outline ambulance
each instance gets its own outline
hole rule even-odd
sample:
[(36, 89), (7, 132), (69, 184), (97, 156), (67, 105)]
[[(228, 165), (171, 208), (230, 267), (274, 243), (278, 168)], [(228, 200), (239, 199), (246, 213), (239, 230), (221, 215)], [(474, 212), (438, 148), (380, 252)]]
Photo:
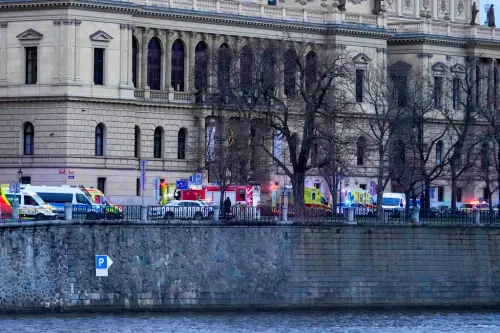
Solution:
[(96, 204), (103, 205), (106, 207), (106, 217), (113, 217), (117, 219), (122, 219), (124, 215), (123, 211), (123, 207), (114, 204), (99, 190), (92, 187), (87, 188), (80, 186), (82, 191), (86, 192), (87, 196), (91, 198)]
[[(23, 189), (18, 193), (11, 193), (8, 185), (3, 184), (0, 188), (2, 200), (2, 218), (6, 215), (12, 217), (12, 204), (16, 199), (19, 204), (19, 217), (23, 219), (48, 220), (52, 220), (57, 218), (57, 213), (54, 207), (45, 203), (36, 192)], [(9, 204), (10, 208), (7, 208), (5, 202)]]

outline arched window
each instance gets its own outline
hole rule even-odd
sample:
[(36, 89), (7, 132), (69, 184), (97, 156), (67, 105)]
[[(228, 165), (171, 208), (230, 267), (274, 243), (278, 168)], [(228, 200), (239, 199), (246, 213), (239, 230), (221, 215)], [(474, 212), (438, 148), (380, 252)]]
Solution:
[(162, 127), (157, 127), (154, 132), (154, 148), (153, 146), (154, 154), (154, 158), (162, 158), (163, 156), (163, 149), (164, 135), (164, 131)]
[(365, 157), (366, 153), (366, 149), (367, 143), (366, 139), (364, 136), (360, 136), (357, 141), (357, 165), (360, 166), (364, 165)]
[(178, 133), (178, 159), (185, 159), (186, 157), (186, 142), (187, 132), (185, 128), (181, 128)]
[(141, 139), (141, 135), (139, 126), (135, 126), (134, 133), (134, 157), (139, 159), (140, 155)]
[(247, 45), (243, 47), (240, 56), (240, 78), (241, 90), (244, 95), (248, 95), (252, 94), (252, 86), (254, 71), (254, 56), (252, 51), (250, 47)]
[(317, 56), (315, 52), (311, 51), (307, 53), (306, 58), (305, 79), (306, 89), (311, 90), (309, 89), (315, 88), (313, 87), (316, 82), (317, 72)]
[(137, 40), (134, 36), (132, 39), (132, 81), (135, 88), (138, 88), (137, 82), (138, 58), (138, 44)]
[(177, 39), (172, 45), (171, 56), (171, 85), (175, 91), (184, 91), (184, 83), (185, 61), (185, 53), (184, 46), (181, 40)]
[(95, 131), (95, 156), (104, 156), (105, 135), (105, 128), (104, 124), (101, 123), (96, 126)]
[(228, 44), (224, 43), (219, 47), (218, 54), (218, 65), (217, 72), (219, 92), (221, 96), (223, 101), (227, 101), (229, 96), (230, 86), (230, 76), (231, 60), (231, 56)]
[(297, 70), (296, 53), (294, 49), (289, 49), (285, 52), (284, 61), (284, 91), (285, 95), (289, 98), (293, 97), (295, 95), (296, 85), (296, 72)]
[(276, 75), (275, 71), (276, 59), (274, 49), (268, 47), (264, 52), (262, 56), (261, 73), (261, 80), (262, 88), (263, 92), (273, 94), (275, 87)]
[(207, 81), (208, 71), (208, 48), (205, 42), (202, 41), (197, 44), (195, 50), (195, 88), (197, 93), (201, 94), (207, 92), (208, 79)]
[(438, 141), (436, 144), (436, 165), (441, 165), (442, 163), (442, 159), (443, 143), (442, 141)]
[(151, 90), (160, 90), (161, 86), (161, 73), (162, 69), (161, 62), (161, 48), (160, 41), (154, 36), (148, 43), (147, 67), (148, 85)]
[(34, 129), (33, 125), (29, 122), (28, 122), (24, 124), (23, 131), (23, 154), (26, 155), (33, 155), (34, 153)]

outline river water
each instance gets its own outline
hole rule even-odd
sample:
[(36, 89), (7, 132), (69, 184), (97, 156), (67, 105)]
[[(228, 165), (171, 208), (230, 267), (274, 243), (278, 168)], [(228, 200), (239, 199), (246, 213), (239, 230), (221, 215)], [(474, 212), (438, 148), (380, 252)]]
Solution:
[(447, 311), (443, 312), (438, 311), (426, 312), (419, 311), (383, 312), (352, 311), (352, 312), (251, 312), (219, 313), (132, 314), (122, 315), (93, 314), (79, 315), (72, 314), (48, 315), (8, 315), (0, 316), (0, 332), (4, 333), (75, 332), (134, 332), (142, 333), (157, 332), (202, 333), (211, 332), (220, 333), (224, 332), (237, 333), (321, 333), (325, 332), (342, 333), (439, 333), (447, 332), (460, 333), (500, 333), (500, 312), (479, 311), (475, 312), (464, 311), (460, 312)]

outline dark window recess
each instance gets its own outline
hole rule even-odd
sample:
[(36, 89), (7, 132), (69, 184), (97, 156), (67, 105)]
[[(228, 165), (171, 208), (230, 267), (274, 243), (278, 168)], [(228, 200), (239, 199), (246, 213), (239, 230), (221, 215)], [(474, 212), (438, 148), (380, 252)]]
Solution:
[(434, 108), (441, 108), (442, 94), (443, 78), (441, 77), (434, 77), (434, 87), (433, 96)]
[[(208, 49), (207, 45), (203, 42), (199, 42), (195, 49), (195, 88), (197, 93), (197, 97), (200, 96), (207, 91), (208, 79)], [(198, 98), (198, 102), (204, 101), (202, 98)]]
[(94, 84), (97, 85), (104, 85), (104, 49), (102, 48), (94, 48)]
[(363, 102), (364, 83), (364, 79), (365, 71), (360, 69), (356, 69), (356, 102)]
[(360, 185), (360, 189), (365, 190), (367, 189), (367, 184), (360, 184), (359, 187)]
[(34, 128), (32, 124), (30, 123), (26, 123), (24, 127), (23, 140), (24, 138), (23, 147), (23, 154), (26, 155), (33, 155), (34, 153)]
[(490, 192), (488, 187), (484, 187), (486, 188), (483, 188), (483, 200), (487, 201), (489, 200), (489, 196)]
[(458, 202), (462, 202), (462, 188), (457, 188), (456, 191), (456, 201)]
[(141, 196), (141, 182), (140, 178), (137, 178), (136, 181), (136, 196)]
[(21, 179), (21, 184), (26, 185), (32, 184), (31, 183), (31, 177), (29, 176), (23, 176)]
[(461, 80), (458, 78), (453, 78), (453, 82), (452, 85), (453, 85), (452, 89), (453, 97), (452, 95), (453, 101), (453, 109), (455, 110), (459, 109), (460, 101), (460, 90)]
[(186, 130), (183, 128), (179, 130), (178, 135), (178, 159), (185, 159), (186, 145)]
[(151, 90), (160, 90), (161, 84), (161, 73), (162, 69), (161, 62), (161, 48), (159, 40), (155, 37), (150, 40), (148, 45), (147, 64), (147, 78), (148, 84)]
[(315, 52), (309, 51), (306, 56), (305, 73), (305, 86), (308, 91), (310, 91), (315, 88), (315, 85), (317, 81), (317, 64), (318, 58)]
[(276, 6), (277, 2), (276, 0), (268, 0), (268, 5), (271, 6)]
[(294, 96), (296, 87), (296, 74), (297, 70), (296, 53), (292, 48), (286, 51), (284, 59), (284, 92), (287, 97), (290, 98)]
[(392, 77), (393, 93), (393, 98), (395, 102), (396, 102), (398, 107), (406, 107), (407, 105), (408, 83), (408, 77), (405, 75), (393, 75)]
[(140, 157), (140, 135), (140, 128), (137, 126), (135, 126), (134, 135), (134, 157), (136, 158)]
[(26, 47), (25, 50), (25, 57), (26, 55), (25, 64), (25, 83), (28, 84), (36, 84), (37, 82), (37, 61), (38, 56), (37, 47)]
[(95, 155), (98, 156), (103, 156), (104, 154), (104, 129), (102, 124), (100, 124), (96, 127), (95, 134)]
[(163, 132), (162, 128), (158, 127), (155, 129), (154, 136), (154, 158), (162, 158), (162, 150), (163, 136)]
[(441, 187), (438, 187), (438, 202), (444, 202), (444, 198), (445, 188), (443, 186), (439, 186)]
[(105, 190), (106, 178), (100, 178), (102, 177), (98, 178), (97, 179), (97, 186), (98, 190), (102, 192), (104, 194), (105, 194)]
[(184, 91), (184, 78), (185, 66), (184, 61), (185, 57), (184, 46), (180, 40), (176, 40), (172, 45), (171, 56), (171, 84), (172, 88), (176, 91)]
[(137, 66), (138, 56), (138, 51), (137, 40), (134, 38), (133, 37), (132, 44), (132, 81), (135, 88), (138, 88), (137, 83), (137, 72), (138, 64)]

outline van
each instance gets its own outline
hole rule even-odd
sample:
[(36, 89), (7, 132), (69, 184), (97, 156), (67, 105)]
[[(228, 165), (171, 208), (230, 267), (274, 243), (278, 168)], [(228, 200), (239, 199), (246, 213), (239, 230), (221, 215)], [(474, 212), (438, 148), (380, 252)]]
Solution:
[(385, 211), (390, 211), (396, 215), (398, 215), (406, 210), (406, 197), (404, 193), (383, 193), (382, 202), (382, 209)]
[(18, 193), (11, 193), (7, 187), (1, 187), (2, 196), (8, 201), (11, 209), (2, 209), (2, 216), (8, 213), (12, 216), (12, 204), (16, 199), (19, 204), (19, 216), (20, 218), (40, 220), (52, 220), (57, 218), (56, 208), (46, 203), (34, 192), (26, 190), (22, 190)]
[(79, 187), (66, 185), (58, 186), (47, 186), (43, 185), (39, 186), (25, 185), (20, 187), (36, 193), (46, 202), (55, 207), (58, 218), (63, 219), (65, 218), (64, 207), (66, 203), (71, 203), (73, 206), (73, 210), (74, 214), (79, 213), (84, 213), (87, 219), (99, 219), (104, 211), (103, 205), (99, 205), (93, 202), (91, 198), (83, 191)]
[(95, 188), (91, 187), (87, 188), (80, 186), (83, 192), (84, 192), (91, 198), (94, 203), (99, 204), (106, 206), (107, 217), (111, 217), (119, 219), (123, 218), (123, 207), (117, 205), (113, 203), (99, 190)]

